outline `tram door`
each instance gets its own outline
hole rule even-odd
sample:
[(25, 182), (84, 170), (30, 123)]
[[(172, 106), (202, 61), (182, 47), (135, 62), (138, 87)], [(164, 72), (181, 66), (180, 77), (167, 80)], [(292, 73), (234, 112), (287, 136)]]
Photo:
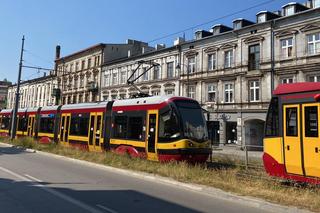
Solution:
[(315, 103), (311, 104), (303, 104), (302, 117), (302, 122), (303, 126), (302, 130), (303, 138), (303, 152), (304, 162), (305, 174), (308, 176), (320, 177), (320, 140), (319, 133), (320, 129), (319, 125), (320, 107), (319, 103)]
[(157, 125), (158, 115), (157, 110), (149, 110), (148, 113), (147, 120), (148, 118), (147, 131), (147, 158), (150, 160), (158, 160), (157, 155), (156, 145), (157, 143)]
[(100, 145), (103, 139), (102, 136), (102, 125), (103, 113), (101, 112), (97, 112), (99, 113), (92, 113), (91, 112), (89, 124), (90, 122), (89, 131), (89, 151), (101, 151), (101, 145)]
[(284, 105), (283, 111), (284, 143), (284, 155), (286, 171), (289, 173), (303, 175), (302, 162), (301, 148), (301, 144), (300, 115), (300, 105)]
[(60, 131), (60, 141), (62, 145), (67, 146), (68, 146), (69, 127), (70, 125), (71, 114), (62, 114), (61, 120)]
[(29, 136), (33, 136), (34, 129), (35, 115), (30, 115), (28, 118), (27, 134)]

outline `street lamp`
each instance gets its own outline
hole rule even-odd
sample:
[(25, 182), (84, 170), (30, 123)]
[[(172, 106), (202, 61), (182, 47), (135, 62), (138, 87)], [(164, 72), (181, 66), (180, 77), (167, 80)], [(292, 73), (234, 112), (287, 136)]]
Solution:
[(186, 94), (187, 92), (187, 97), (189, 97), (189, 69), (188, 65), (182, 64), (177, 64), (176, 68), (178, 71), (179, 74), (181, 71), (181, 66), (179, 65), (185, 66), (187, 69), (187, 87)]

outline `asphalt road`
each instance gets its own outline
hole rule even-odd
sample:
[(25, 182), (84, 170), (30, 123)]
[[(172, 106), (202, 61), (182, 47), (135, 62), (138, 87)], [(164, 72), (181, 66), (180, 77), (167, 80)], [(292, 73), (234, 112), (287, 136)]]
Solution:
[(17, 148), (5, 147), (0, 144), (0, 212), (30, 212), (34, 213), (39, 212), (100, 212), (107, 213), (134, 212), (150, 212), (154, 213), (161, 212), (233, 212), (264, 212), (263, 210), (231, 200), (222, 199), (218, 196), (214, 196), (166, 183), (159, 183), (155, 180), (147, 180), (137, 177), (117, 172), (109, 171), (100, 168), (56, 158), (37, 153), (29, 153)]

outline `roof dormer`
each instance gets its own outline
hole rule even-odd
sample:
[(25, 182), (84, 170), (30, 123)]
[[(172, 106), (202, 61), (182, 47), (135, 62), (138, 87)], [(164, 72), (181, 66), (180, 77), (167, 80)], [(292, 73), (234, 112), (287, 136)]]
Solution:
[(212, 35), (214, 34), (208, 31), (202, 30), (197, 30), (195, 33), (195, 38), (196, 40), (201, 39)]
[(240, 29), (246, 26), (248, 26), (253, 24), (255, 23), (248, 20), (241, 18), (238, 19), (235, 19), (233, 22), (233, 29), (236, 30)]
[(213, 35), (217, 35), (225, 32), (230, 31), (233, 29), (229, 27), (221, 24), (216, 24), (218, 25), (215, 25), (212, 27), (210, 31)]
[(261, 23), (281, 17), (280, 15), (267, 11), (261, 11), (256, 14), (257, 19), (257, 23)]
[(293, 15), (297, 13), (308, 9), (307, 7), (303, 5), (296, 2), (291, 2), (287, 4), (283, 6), (282, 7), (282, 12), (284, 16), (288, 16)]

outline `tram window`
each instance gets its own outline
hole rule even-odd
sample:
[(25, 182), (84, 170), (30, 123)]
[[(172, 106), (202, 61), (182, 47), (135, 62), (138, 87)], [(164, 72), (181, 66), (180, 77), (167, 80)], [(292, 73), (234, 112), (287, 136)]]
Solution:
[(46, 133), (53, 133), (54, 129), (54, 117), (41, 117), (40, 120), (40, 128), (39, 132)]
[(298, 135), (297, 122), (297, 108), (286, 108), (286, 136), (296, 136)]
[(142, 140), (143, 125), (143, 121), (142, 117), (129, 117), (128, 134), (128, 139), (138, 140)]
[(18, 127), (18, 131), (26, 131), (27, 129), (27, 119), (25, 117), (21, 117), (21, 119), (19, 116)]
[(171, 141), (180, 137), (180, 133), (178, 117), (174, 111), (168, 111), (164, 113), (163, 112), (160, 116), (159, 123), (159, 141), (164, 141), (162, 142)]
[(86, 114), (72, 114), (71, 118), (70, 131), (70, 135), (81, 136), (88, 136), (89, 120), (89, 113), (84, 113)]
[(308, 106), (310, 107), (305, 107), (305, 136), (308, 137), (318, 137), (318, 107), (316, 106)]
[(10, 122), (10, 118), (8, 117), (4, 117), (2, 118), (1, 129), (6, 130), (10, 129), (9, 128)]
[(127, 127), (127, 116), (115, 116), (114, 125), (114, 129), (113, 134), (115, 138), (126, 139)]
[(269, 107), (268, 113), (267, 115), (266, 124), (265, 135), (268, 136), (278, 136), (279, 134), (279, 117), (278, 102), (278, 98), (274, 97), (271, 101)]

